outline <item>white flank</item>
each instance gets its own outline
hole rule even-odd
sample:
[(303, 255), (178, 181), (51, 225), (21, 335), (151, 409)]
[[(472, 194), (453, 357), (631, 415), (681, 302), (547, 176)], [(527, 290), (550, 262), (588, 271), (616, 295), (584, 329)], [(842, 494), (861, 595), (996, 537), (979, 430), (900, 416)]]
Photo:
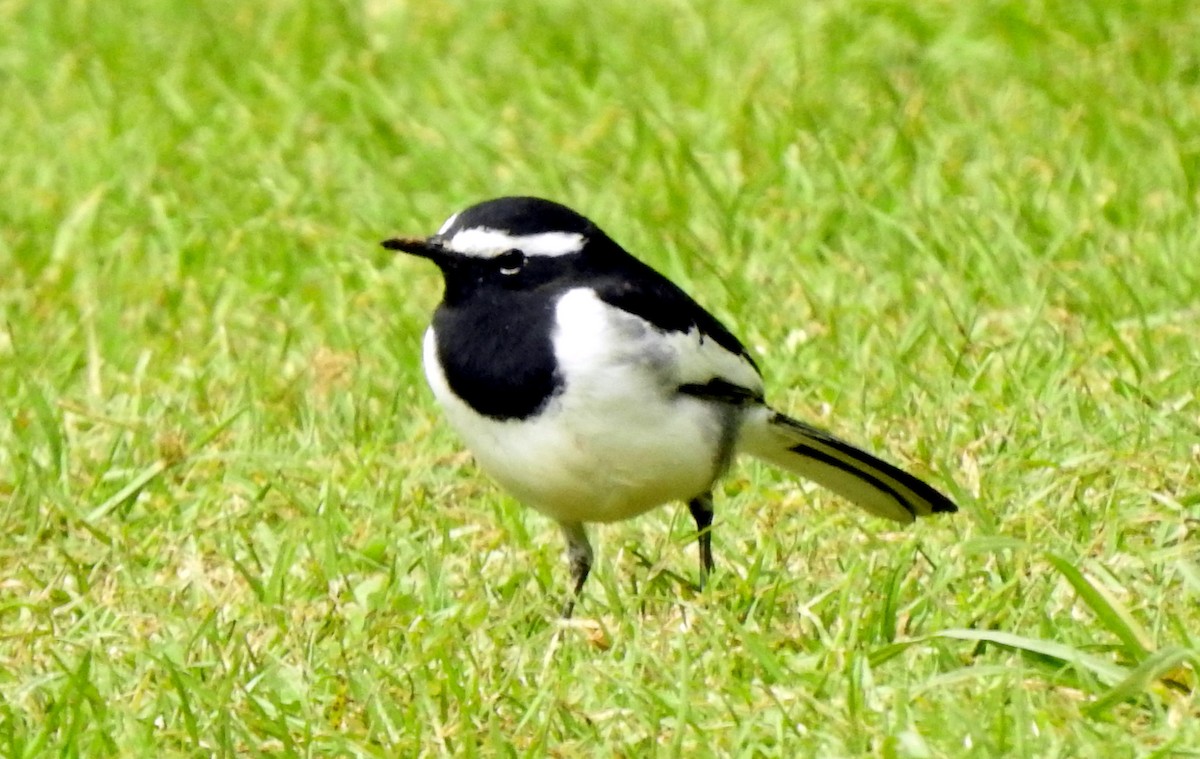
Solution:
[(445, 246), (450, 250), (463, 255), (486, 259), (493, 258), (513, 249), (520, 250), (527, 256), (543, 256), (554, 257), (568, 255), (580, 252), (585, 244), (583, 235), (575, 233), (549, 232), (527, 235), (512, 235), (504, 231), (485, 227), (476, 227), (458, 231), (445, 242)]

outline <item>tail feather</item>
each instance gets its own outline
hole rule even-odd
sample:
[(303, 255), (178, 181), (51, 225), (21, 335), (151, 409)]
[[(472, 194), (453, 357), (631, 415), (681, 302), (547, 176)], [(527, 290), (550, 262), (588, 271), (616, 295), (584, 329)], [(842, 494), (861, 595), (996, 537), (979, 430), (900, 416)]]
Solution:
[(899, 522), (910, 523), (918, 516), (958, 511), (957, 505), (946, 496), (925, 482), (895, 466), (859, 449), (823, 430), (765, 409), (763, 415), (756, 415), (747, 420), (741, 439), (745, 451), (824, 486), (873, 514)]

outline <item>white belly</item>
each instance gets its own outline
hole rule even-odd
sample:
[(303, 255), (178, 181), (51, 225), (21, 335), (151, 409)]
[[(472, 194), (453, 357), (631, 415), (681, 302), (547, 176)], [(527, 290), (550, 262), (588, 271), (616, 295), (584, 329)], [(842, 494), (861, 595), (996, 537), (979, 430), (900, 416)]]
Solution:
[[(555, 345), (566, 387), (534, 419), (501, 421), (480, 416), (452, 393), (437, 360), (436, 336), (431, 328), (424, 337), (424, 361), (427, 377), (451, 424), (462, 437), (482, 469), (523, 502), (560, 522), (607, 522), (629, 518), (668, 501), (690, 499), (708, 490), (723, 464), (721, 444), (730, 437), (725, 427), (735, 423), (734, 413), (676, 392), (668, 375), (674, 365), (669, 346), (649, 333), (639, 340), (637, 323), (614, 323), (603, 304), (563, 298), (570, 314), (560, 305)], [(643, 349), (652, 346), (658, 352), (653, 356)]]

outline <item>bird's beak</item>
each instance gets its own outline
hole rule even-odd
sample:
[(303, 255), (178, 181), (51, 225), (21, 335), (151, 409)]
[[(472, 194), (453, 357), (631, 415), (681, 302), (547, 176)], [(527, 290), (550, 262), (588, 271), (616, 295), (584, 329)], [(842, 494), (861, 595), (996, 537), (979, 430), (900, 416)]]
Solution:
[(399, 251), (427, 259), (439, 264), (444, 263), (450, 258), (450, 254), (439, 241), (432, 238), (391, 238), (380, 243), (382, 247), (389, 250)]

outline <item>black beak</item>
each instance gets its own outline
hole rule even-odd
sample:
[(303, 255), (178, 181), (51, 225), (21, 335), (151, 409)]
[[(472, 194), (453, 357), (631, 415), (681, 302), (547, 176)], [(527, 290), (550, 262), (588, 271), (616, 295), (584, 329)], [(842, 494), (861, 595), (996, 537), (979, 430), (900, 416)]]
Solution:
[(391, 238), (380, 243), (382, 247), (389, 250), (400, 251), (431, 260), (439, 264), (447, 259), (448, 253), (439, 242), (423, 238)]

